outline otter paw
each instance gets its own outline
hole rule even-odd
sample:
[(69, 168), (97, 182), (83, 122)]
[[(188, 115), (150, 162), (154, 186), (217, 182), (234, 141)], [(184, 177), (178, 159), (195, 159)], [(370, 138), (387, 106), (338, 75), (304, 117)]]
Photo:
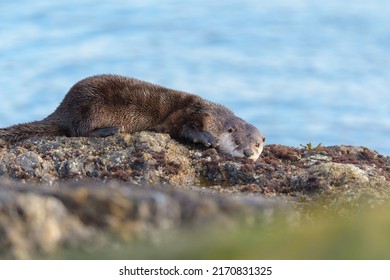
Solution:
[(217, 142), (214, 136), (209, 132), (198, 132), (195, 136), (194, 134), (193, 142), (202, 144), (207, 147), (217, 147)]

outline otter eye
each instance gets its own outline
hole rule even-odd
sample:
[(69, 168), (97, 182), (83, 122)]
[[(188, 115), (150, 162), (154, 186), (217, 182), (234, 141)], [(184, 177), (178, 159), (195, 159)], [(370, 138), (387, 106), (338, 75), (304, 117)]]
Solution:
[(228, 129), (228, 133), (232, 133), (233, 132), (233, 128), (231, 127), (229, 128)]
[(260, 143), (256, 143), (255, 146), (257, 148), (261, 147), (260, 146)]
[(235, 142), (236, 145), (240, 145), (240, 143), (237, 139)]

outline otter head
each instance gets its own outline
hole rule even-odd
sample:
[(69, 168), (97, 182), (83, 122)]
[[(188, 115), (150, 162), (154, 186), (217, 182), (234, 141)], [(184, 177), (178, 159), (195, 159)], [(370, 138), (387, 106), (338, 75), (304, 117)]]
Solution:
[(224, 153), (237, 157), (246, 158), (250, 159), (254, 161), (258, 159), (263, 149), (263, 145), (265, 138), (259, 131), (256, 127), (237, 117), (232, 117), (227, 120), (224, 125), (223, 131), (220, 136), (218, 142), (220, 150)]

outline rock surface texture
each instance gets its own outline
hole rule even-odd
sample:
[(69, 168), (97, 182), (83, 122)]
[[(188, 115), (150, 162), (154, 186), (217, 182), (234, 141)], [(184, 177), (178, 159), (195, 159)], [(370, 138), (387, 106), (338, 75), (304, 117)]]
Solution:
[(37, 254), (46, 254), (63, 247), (95, 246), (107, 243), (113, 235), (124, 240), (159, 238), (159, 234), (182, 228), (199, 227), (218, 224), (226, 226), (237, 223), (252, 223), (256, 221), (266, 221), (278, 215), (291, 220), (298, 219), (300, 210), (305, 205), (339, 205), (347, 204), (357, 208), (362, 202), (374, 206), (381, 203), (389, 197), (390, 181), (390, 158), (363, 147), (340, 146), (313, 148), (309, 145), (299, 148), (267, 144), (261, 157), (255, 163), (249, 160), (226, 157), (215, 150), (179, 143), (167, 135), (148, 132), (122, 134), (105, 138), (69, 138), (65, 137), (30, 139), (12, 145), (0, 144), (0, 250), (2, 258), (30, 258)]

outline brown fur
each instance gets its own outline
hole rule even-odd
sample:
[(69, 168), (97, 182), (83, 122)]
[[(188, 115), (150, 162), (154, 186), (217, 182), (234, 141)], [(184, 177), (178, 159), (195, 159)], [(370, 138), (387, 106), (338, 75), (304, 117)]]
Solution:
[[(29, 123), (16, 125), (6, 128), (0, 129), (0, 138), (8, 142), (15, 142), (33, 136), (47, 135), (52, 136), (62, 135), (71, 136), (108, 136), (118, 131), (122, 131), (130, 133), (145, 130), (168, 133), (174, 138), (182, 138), (208, 146), (217, 146), (220, 135), (231, 127), (237, 130), (229, 132), (234, 136), (240, 136), (238, 140), (231, 139), (237, 144), (241, 141), (245, 149), (251, 149), (246, 138), (252, 134), (256, 134), (254, 138), (257, 144), (262, 146), (263, 138), (257, 129), (234, 115), (229, 109), (203, 99), (198, 96), (166, 88), (135, 79), (116, 75), (98, 75), (81, 80), (72, 87), (56, 110), (43, 120)], [(229, 149), (224, 152), (230, 153)], [(246, 155), (241, 157), (250, 157)]]

